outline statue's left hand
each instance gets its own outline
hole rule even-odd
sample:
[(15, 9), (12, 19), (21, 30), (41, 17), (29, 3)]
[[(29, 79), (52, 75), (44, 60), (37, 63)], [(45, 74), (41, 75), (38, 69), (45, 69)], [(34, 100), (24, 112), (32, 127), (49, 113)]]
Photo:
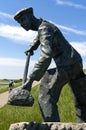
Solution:
[(22, 89), (28, 90), (30, 92), (31, 91), (32, 81), (27, 81), (22, 87)]

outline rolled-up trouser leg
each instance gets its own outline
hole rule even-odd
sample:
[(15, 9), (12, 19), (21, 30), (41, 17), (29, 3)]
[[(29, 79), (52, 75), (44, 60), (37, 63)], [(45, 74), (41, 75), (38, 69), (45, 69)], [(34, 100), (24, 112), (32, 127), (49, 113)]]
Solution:
[(41, 82), (39, 96), (39, 104), (42, 115), (45, 122), (59, 122), (60, 120), (58, 112), (58, 109), (56, 104), (59, 98), (60, 93), (63, 85), (66, 83), (67, 83), (67, 78), (66, 74), (63, 70), (59, 71), (59, 74), (56, 69), (51, 69), (47, 71), (46, 72)]
[(77, 122), (86, 122), (86, 76), (84, 76), (81, 78), (76, 80), (72, 80), (70, 83), (70, 85), (72, 89), (74, 95), (75, 103), (76, 112)]

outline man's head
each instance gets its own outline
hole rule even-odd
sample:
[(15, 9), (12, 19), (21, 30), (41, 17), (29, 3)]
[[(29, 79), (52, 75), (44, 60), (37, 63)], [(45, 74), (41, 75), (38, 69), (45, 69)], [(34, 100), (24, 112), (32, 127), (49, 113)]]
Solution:
[(15, 16), (14, 17), (15, 20), (20, 23), (22, 27), (26, 30), (29, 30), (31, 26), (33, 14), (33, 8), (31, 7), (29, 8), (25, 8), (17, 12)]

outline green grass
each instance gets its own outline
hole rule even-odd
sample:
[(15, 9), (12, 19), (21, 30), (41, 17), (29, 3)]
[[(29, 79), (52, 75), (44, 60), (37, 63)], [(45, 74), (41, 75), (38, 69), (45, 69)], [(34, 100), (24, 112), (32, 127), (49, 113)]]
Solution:
[(61, 122), (76, 122), (75, 111), (74, 105), (73, 96), (71, 92), (70, 87), (67, 85), (69, 84), (65, 85), (61, 93), (60, 98), (58, 104), (58, 108), (60, 116)]
[[(34, 95), (35, 102), (33, 106), (31, 107), (21, 107), (17, 106), (5, 105), (4, 107), (0, 108), (0, 130), (8, 130), (10, 126), (10, 124), (20, 122), (30, 122), (32, 121), (37, 122), (41, 122), (43, 121), (41, 115), (38, 104), (38, 100), (39, 86), (37, 86), (33, 88), (31, 94), (32, 92), (33, 97)], [(63, 89), (61, 93), (61, 95), (58, 103), (58, 107), (61, 120), (61, 122), (76, 122), (75, 113), (74, 107), (73, 100), (70, 90), (69, 86), (67, 84)]]
[(0, 80), (0, 93), (7, 91), (8, 87), (8, 85), (9, 81), (7, 80)]

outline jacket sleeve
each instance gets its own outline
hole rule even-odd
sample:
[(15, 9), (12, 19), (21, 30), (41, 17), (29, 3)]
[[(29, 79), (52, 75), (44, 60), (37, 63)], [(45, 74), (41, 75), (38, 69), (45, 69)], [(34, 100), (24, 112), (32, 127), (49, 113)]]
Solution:
[(39, 81), (42, 77), (49, 66), (51, 62), (52, 56), (52, 38), (53, 36), (47, 28), (42, 28), (41, 30), (40, 28), (39, 35), (40, 44), (41, 54), (38, 60), (35, 64), (34, 68), (33, 69), (29, 76), (30, 78), (31, 79)]
[(33, 50), (32, 51), (37, 49), (40, 44), (40, 42), (38, 36), (38, 34), (36, 38), (35, 38), (27, 51)]

